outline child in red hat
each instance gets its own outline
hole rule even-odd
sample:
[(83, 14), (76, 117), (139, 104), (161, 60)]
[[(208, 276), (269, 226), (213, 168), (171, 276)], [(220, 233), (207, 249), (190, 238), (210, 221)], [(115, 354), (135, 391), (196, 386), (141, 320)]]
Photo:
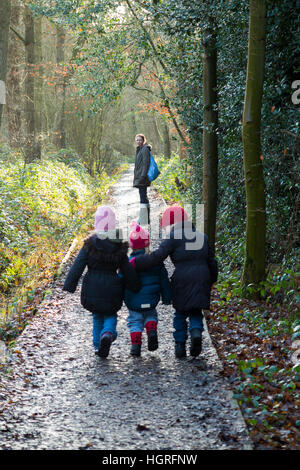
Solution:
[(174, 273), (171, 278), (172, 300), (173, 307), (175, 308), (173, 324), (174, 328), (175, 352), (176, 357), (186, 357), (186, 343), (188, 336), (188, 322), (191, 341), (190, 354), (195, 357), (199, 355), (202, 349), (203, 309), (209, 309), (211, 286), (217, 281), (218, 269), (217, 264), (206, 235), (197, 231), (184, 210), (179, 206), (173, 206), (166, 209), (161, 218), (161, 226), (165, 229), (170, 227), (169, 238), (162, 241), (158, 249), (148, 254), (129, 259), (138, 272), (146, 271), (163, 262), (169, 255), (175, 267)]
[[(159, 264), (146, 272), (139, 273), (142, 288), (137, 294), (126, 288), (124, 300), (129, 311), (128, 324), (131, 340), (131, 355), (136, 356), (140, 356), (142, 343), (142, 333), (145, 328), (148, 340), (148, 350), (153, 351), (158, 348), (157, 324), (158, 319), (156, 307), (161, 297), (164, 304), (171, 304), (171, 290), (167, 272), (163, 262)], [(132, 230), (129, 237), (129, 243), (132, 250), (131, 257), (137, 258), (145, 254), (146, 250), (150, 244), (149, 232), (134, 222), (132, 226)]]

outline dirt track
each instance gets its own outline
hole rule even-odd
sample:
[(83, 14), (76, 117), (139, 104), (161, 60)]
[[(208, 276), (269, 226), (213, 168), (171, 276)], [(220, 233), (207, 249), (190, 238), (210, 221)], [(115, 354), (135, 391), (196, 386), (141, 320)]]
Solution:
[[(159, 304), (159, 349), (152, 353), (147, 351), (145, 335), (141, 358), (133, 358), (129, 355), (130, 347), (129, 334), (126, 323), (127, 311), (125, 306), (121, 309), (118, 327), (118, 337), (107, 360), (94, 355), (92, 344), (92, 319), (90, 314), (82, 309), (79, 299), (80, 287), (73, 295), (60, 290), (64, 280), (64, 273), (53, 287), (52, 295), (42, 303), (38, 313), (19, 338), (14, 353), (8, 356), (7, 363), (10, 373), (0, 378), (0, 449), (55, 450), (103, 449), (120, 450), (150, 449), (155, 450), (209, 450), (250, 449), (251, 445), (245, 425), (235, 401), (231, 397), (230, 387), (222, 374), (222, 367), (206, 330), (203, 351), (199, 358), (175, 359), (172, 331), (172, 307)], [(132, 188), (132, 167), (116, 185), (113, 196), (115, 205), (121, 213), (128, 204), (130, 216), (135, 217), (137, 213), (137, 190)], [(154, 219), (163, 208), (163, 203), (151, 189), (151, 214)], [(152, 249), (158, 245), (158, 234), (153, 230)], [(166, 267), (172, 272), (172, 264), (167, 260)]]

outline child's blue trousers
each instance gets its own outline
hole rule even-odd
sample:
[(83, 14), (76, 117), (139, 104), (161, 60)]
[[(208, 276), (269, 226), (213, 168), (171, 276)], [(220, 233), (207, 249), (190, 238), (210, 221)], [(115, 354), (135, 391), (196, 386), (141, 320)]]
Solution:
[(105, 333), (108, 332), (112, 333), (113, 337), (113, 342), (117, 336), (116, 325), (117, 327), (117, 314), (106, 315), (97, 313), (93, 313), (93, 344), (95, 349), (98, 350), (101, 336)]
[(147, 322), (152, 321), (158, 322), (158, 318), (156, 309), (154, 309), (142, 312), (139, 312), (132, 310), (129, 309), (129, 314), (127, 319), (127, 323), (130, 333), (137, 332), (143, 332), (145, 326)]
[[(203, 314), (201, 309), (197, 310), (193, 310), (186, 312), (181, 312), (175, 311), (174, 316), (173, 322), (174, 330), (173, 335), (175, 342), (185, 343), (188, 337), (188, 329), (190, 333), (190, 331), (195, 328), (199, 328), (202, 332), (204, 328), (203, 325)], [(189, 329), (188, 326), (188, 320), (189, 322)]]

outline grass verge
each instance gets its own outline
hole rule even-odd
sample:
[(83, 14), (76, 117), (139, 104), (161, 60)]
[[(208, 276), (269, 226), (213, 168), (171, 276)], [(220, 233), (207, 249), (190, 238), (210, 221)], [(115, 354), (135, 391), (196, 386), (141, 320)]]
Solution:
[(35, 312), (38, 305), (49, 292), (49, 288), (54, 276), (59, 274), (58, 269), (74, 238), (80, 243), (91, 226), (93, 216), (96, 206), (104, 202), (108, 196), (109, 190), (128, 165), (122, 165), (110, 176), (104, 172), (96, 178), (92, 178), (78, 160), (66, 163), (51, 157), (40, 162), (26, 165), (18, 158), (0, 161), (0, 326), (0, 339), (8, 344), (14, 340), (26, 325), (28, 320)]

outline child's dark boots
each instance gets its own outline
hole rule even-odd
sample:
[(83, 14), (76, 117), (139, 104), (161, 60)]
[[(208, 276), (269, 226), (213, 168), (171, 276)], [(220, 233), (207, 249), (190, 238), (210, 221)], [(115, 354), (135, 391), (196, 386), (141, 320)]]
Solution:
[(103, 334), (100, 339), (100, 344), (98, 352), (98, 355), (103, 358), (106, 358), (109, 354), (111, 344), (113, 340), (113, 336), (112, 333), (108, 332), (107, 332)]
[(131, 353), (131, 355), (136, 357), (140, 357), (141, 353), (141, 345), (137, 344), (133, 344), (131, 347), (130, 355)]
[(148, 350), (150, 351), (154, 351), (159, 348), (158, 347), (157, 325), (157, 322), (155, 321), (148, 321), (145, 326), (147, 334), (148, 340)]
[(193, 328), (190, 333), (191, 337), (191, 341), (190, 354), (195, 357), (199, 355), (201, 353), (202, 349), (202, 331), (198, 328)]
[(186, 344), (181, 342), (175, 342), (175, 356), (178, 358), (182, 358), (186, 357)]
[(140, 332), (133, 332), (130, 334), (131, 338), (131, 342), (132, 344), (130, 353), (132, 356), (139, 357), (141, 354), (142, 335), (142, 333)]

